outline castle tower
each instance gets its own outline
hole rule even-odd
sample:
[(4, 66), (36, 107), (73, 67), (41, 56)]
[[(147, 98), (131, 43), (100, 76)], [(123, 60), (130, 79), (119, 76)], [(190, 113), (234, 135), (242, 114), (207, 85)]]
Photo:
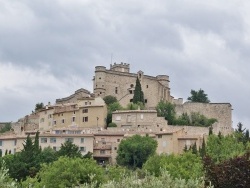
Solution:
[(130, 69), (130, 65), (126, 63), (120, 62), (122, 63), (118, 64), (114, 63), (114, 65), (111, 64), (110, 66), (110, 70), (113, 71), (124, 72), (129, 73)]
[(106, 77), (106, 67), (104, 66), (96, 66), (95, 69), (95, 75), (93, 79), (93, 83), (94, 93), (96, 97), (99, 96), (104, 97), (106, 92), (106, 87), (105, 83)]

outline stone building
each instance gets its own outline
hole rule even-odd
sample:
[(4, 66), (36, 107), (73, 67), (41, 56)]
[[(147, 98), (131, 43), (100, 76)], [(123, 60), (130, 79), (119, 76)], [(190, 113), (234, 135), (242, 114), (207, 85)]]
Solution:
[(170, 95), (169, 80), (169, 76), (165, 75), (159, 75), (155, 77), (146, 75), (141, 71), (136, 72), (138, 73), (130, 73), (130, 65), (125, 63), (110, 65), (110, 70), (103, 66), (99, 66), (95, 67), (95, 75), (93, 79), (93, 88), (95, 96), (99, 96), (104, 97), (110, 95), (115, 96), (118, 100), (122, 106), (126, 106), (128, 103), (132, 102), (137, 77), (139, 78), (144, 95), (145, 105), (147, 109), (154, 109), (157, 104), (160, 100), (165, 100), (169, 101), (173, 98)]
[(83, 128), (105, 128), (106, 126), (107, 107), (103, 99), (100, 97), (92, 98), (94, 97), (82, 97), (77, 99), (74, 103), (66, 103), (51, 105), (47, 105), (39, 111), (39, 130), (50, 130), (56, 128), (76, 127)]

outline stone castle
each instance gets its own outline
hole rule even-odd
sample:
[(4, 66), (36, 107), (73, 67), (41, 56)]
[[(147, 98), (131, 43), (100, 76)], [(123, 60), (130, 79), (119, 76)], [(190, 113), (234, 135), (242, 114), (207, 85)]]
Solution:
[(137, 76), (140, 81), (142, 89), (144, 93), (145, 106), (147, 110), (154, 109), (161, 100), (166, 101), (173, 102), (176, 106), (176, 112), (178, 116), (184, 113), (190, 114), (192, 112), (198, 112), (204, 115), (209, 118), (215, 118), (219, 121), (213, 125), (215, 133), (221, 132), (226, 135), (232, 131), (232, 108), (230, 103), (201, 103), (187, 102), (183, 103), (183, 98), (176, 99), (170, 94), (169, 79), (169, 75), (157, 75), (156, 77), (145, 75), (141, 70), (136, 73), (130, 73), (130, 64), (122, 63), (118, 64), (114, 63), (113, 65), (111, 64), (109, 69), (103, 66), (97, 66), (95, 69), (95, 75), (93, 79), (93, 88), (95, 96), (99, 96), (104, 97), (110, 95), (115, 96), (119, 102), (122, 106), (126, 106), (130, 102), (132, 102), (135, 86)]
[[(153, 138), (158, 142), (157, 153), (161, 154), (182, 153), (184, 146), (192, 146), (195, 142), (198, 148), (201, 146), (203, 139), (207, 137), (209, 131), (207, 127), (184, 126), (169, 125), (167, 121), (162, 117), (158, 117), (155, 108), (161, 100), (170, 102), (174, 104), (177, 116), (183, 113), (191, 114), (193, 112), (198, 112), (209, 118), (215, 118), (219, 121), (212, 125), (214, 133), (230, 134), (232, 131), (232, 107), (230, 103), (205, 103), (183, 102), (183, 98), (176, 99), (170, 94), (169, 79), (168, 75), (149, 76), (140, 71), (136, 73), (130, 73), (130, 65), (125, 63), (115, 64), (108, 69), (103, 66), (99, 66), (95, 67), (95, 74), (93, 80), (93, 93), (84, 89), (79, 89), (73, 94), (65, 98), (57, 99), (55, 104), (48, 104), (43, 108), (38, 111), (24, 117), (17, 122), (12, 124), (14, 132), (2, 135), (0, 135), (0, 150), (2, 154), (7, 150), (12, 154), (22, 149), (26, 135), (30, 135), (34, 137), (36, 131), (40, 131), (40, 144), (42, 148), (50, 147), (57, 151), (60, 149), (61, 144), (68, 140), (79, 146), (80, 150), (83, 155), (89, 152), (93, 153), (93, 158), (100, 162), (104, 162), (115, 163), (115, 158), (117, 153), (117, 149), (121, 140), (136, 134), (144, 135), (148, 135)], [(115, 96), (121, 105), (125, 107), (132, 101), (137, 77), (139, 79), (144, 93), (145, 110), (124, 110), (112, 112), (112, 121), (118, 126), (113, 128), (106, 125), (107, 107), (102, 98), (109, 95)]]

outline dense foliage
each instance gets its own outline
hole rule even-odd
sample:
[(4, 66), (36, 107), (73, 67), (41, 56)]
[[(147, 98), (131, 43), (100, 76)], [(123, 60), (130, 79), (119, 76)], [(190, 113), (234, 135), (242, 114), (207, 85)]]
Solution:
[(201, 89), (197, 91), (193, 90), (191, 90), (191, 96), (186, 99), (192, 102), (198, 102), (205, 103), (209, 103), (210, 101), (207, 96), (207, 94), (205, 94), (204, 90)]
[[(157, 176), (151, 175), (146, 173), (142, 178), (138, 173), (134, 172), (129, 175), (125, 174), (121, 174), (120, 176), (124, 178), (119, 179), (118, 181), (110, 180), (107, 182), (100, 185), (99, 188), (154, 188), (152, 187), (159, 188), (204, 188), (205, 186), (204, 180), (202, 178), (196, 179), (187, 179), (189, 180), (181, 179), (177, 179), (171, 176), (167, 171), (163, 170), (161, 170), (161, 176), (155, 177)], [(80, 188), (95, 188), (97, 184), (94, 183), (90, 184), (85, 184), (80, 186)], [(207, 186), (206, 188), (212, 188), (211, 186)]]
[(2, 133), (10, 131), (12, 127), (11, 128), (11, 123), (7, 123), (0, 129), (0, 133)]
[(176, 155), (170, 154), (172, 155), (157, 155), (150, 157), (147, 161), (143, 166), (143, 169), (154, 175), (159, 176), (161, 175), (161, 169), (167, 170), (172, 177), (177, 178), (186, 179), (186, 180), (190, 179), (194, 179), (203, 177), (203, 167), (201, 158), (197, 155), (191, 153), (191, 152), (187, 152), (180, 155)]
[(119, 102), (113, 102), (115, 103), (110, 103), (107, 108), (108, 110), (106, 121), (107, 125), (112, 122), (112, 112), (114, 112), (114, 111), (123, 109)]
[(250, 183), (250, 166), (249, 153), (246, 154), (242, 156), (238, 156), (224, 161), (218, 164), (217, 164), (209, 157), (208, 156), (204, 158), (204, 165), (206, 173), (206, 179), (210, 181), (216, 188), (226, 188), (243, 187), (241, 188), (249, 187)]
[(157, 141), (156, 141), (148, 136), (145, 136), (135, 135), (133, 136), (128, 138), (121, 141), (117, 152), (117, 156), (116, 160), (119, 165), (126, 166), (131, 168), (135, 168), (137, 167), (141, 168), (142, 166), (147, 160), (151, 155), (155, 154), (155, 153), (157, 146)]
[(117, 98), (115, 96), (109, 95), (107, 96), (106, 96), (102, 99), (105, 101), (106, 105), (109, 105), (113, 103), (118, 102)]
[(242, 142), (238, 142), (238, 136), (240, 136), (236, 133), (233, 134), (225, 136), (222, 135), (218, 136), (213, 134), (208, 137), (206, 148), (206, 154), (211, 157), (212, 161), (218, 163), (225, 160), (239, 156), (244, 154), (246, 150), (245, 149), (244, 145)]
[(34, 187), (56, 187), (61, 188), (78, 186), (85, 183), (90, 183), (91, 181), (95, 182), (95, 180), (98, 184), (104, 181), (104, 174), (101, 166), (97, 165), (95, 161), (92, 159), (70, 158), (68, 157), (60, 157), (58, 160), (50, 164), (43, 165), (38, 175), (34, 178), (29, 178), (21, 184), (25, 187), (28, 187), (29, 184), (33, 184)]
[(10, 177), (8, 173), (8, 169), (6, 167), (4, 162), (2, 161), (1, 167), (0, 170), (0, 187), (3, 188), (17, 188), (17, 182), (15, 181), (11, 178)]
[(82, 156), (81, 151), (80, 153), (79, 147), (74, 144), (70, 141), (66, 141), (63, 145), (62, 143), (60, 149), (57, 153), (58, 158), (59, 157), (62, 156), (73, 157), (77, 157), (81, 158)]

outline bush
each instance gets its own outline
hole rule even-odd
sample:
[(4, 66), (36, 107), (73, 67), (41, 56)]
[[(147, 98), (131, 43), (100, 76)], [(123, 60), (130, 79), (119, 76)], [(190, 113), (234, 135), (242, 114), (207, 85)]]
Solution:
[(204, 165), (206, 173), (206, 179), (210, 181), (215, 187), (225, 188), (244, 187), (249, 187), (250, 183), (250, 168), (249, 153), (243, 156), (239, 157), (235, 157), (235, 158), (224, 161), (218, 164), (217, 164), (209, 157), (208, 156), (204, 158)]
[(108, 127), (117, 127), (117, 124), (116, 124), (112, 122), (108, 124)]

